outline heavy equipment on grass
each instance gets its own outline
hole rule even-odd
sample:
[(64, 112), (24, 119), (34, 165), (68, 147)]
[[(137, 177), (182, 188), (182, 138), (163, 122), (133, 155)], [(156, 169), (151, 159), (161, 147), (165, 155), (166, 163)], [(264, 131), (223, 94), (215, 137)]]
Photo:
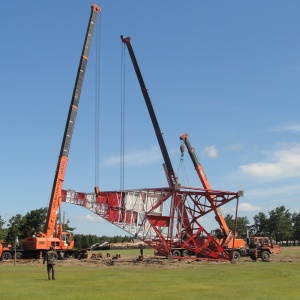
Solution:
[(256, 237), (247, 238), (247, 244), (248, 246), (247, 251), (247, 255), (254, 261), (255, 261), (259, 258), (261, 258), (264, 262), (268, 262), (270, 259), (271, 254), (279, 254), (281, 250), (280, 246), (275, 244), (273, 244), (272, 240), (268, 237), (260, 237), (254, 236)]
[[(232, 232), (229, 228), (223, 216), (220, 208), (216, 208), (214, 212), (215, 212), (215, 218), (219, 225), (219, 228), (211, 232), (211, 235), (215, 237), (216, 241), (229, 253), (232, 253), (232, 257), (236, 260), (239, 260), (241, 256), (249, 256), (253, 260), (257, 260), (257, 258), (261, 258), (264, 261), (269, 261), (271, 253), (278, 254), (280, 251), (280, 245), (274, 245), (268, 237), (253, 237), (245, 239), (240, 238), (236, 238), (237, 234)], [(203, 168), (197, 156), (195, 149), (191, 145), (187, 133), (180, 135), (180, 140), (182, 140), (187, 149), (195, 169), (204, 189), (211, 190), (211, 187)], [(181, 147), (182, 156), (183, 156), (184, 148), (183, 144)], [(214, 202), (213, 198), (208, 200)]]
[(162, 188), (149, 188), (113, 191), (100, 191), (98, 187), (92, 193), (77, 192), (73, 190), (62, 190), (62, 201), (85, 207), (115, 225), (138, 238), (164, 256), (187, 257), (194, 255), (197, 259), (222, 260), (227, 261), (231, 259), (230, 255), (200, 223), (201, 218), (214, 211), (223, 205), (242, 196), (243, 192), (234, 192), (204, 189), (180, 185), (175, 174), (152, 104), (133, 51), (129, 37), (125, 38), (121, 37), (122, 42), (127, 46), (144, 98), (164, 160), (164, 168), (169, 186)]
[[(232, 254), (234, 259), (239, 260), (240, 256), (246, 256), (247, 254), (246, 244), (245, 240), (240, 238), (236, 238), (237, 234), (234, 234), (229, 228), (223, 216), (220, 208), (216, 208), (214, 211), (216, 220), (220, 227), (210, 233), (220, 245), (227, 251)], [(191, 145), (187, 133), (180, 135), (180, 139), (185, 144), (180, 147), (181, 151), (181, 155), (183, 156), (185, 145), (187, 149), (195, 169), (204, 189), (211, 190), (211, 187), (203, 168), (201, 164), (198, 159), (195, 149)], [(207, 199), (214, 204), (215, 200), (212, 198)]]
[[(87, 63), (94, 30), (98, 14), (102, 9), (94, 3), (92, 6), (82, 51), (78, 68), (70, 106), (66, 123), (54, 179), (52, 190), (44, 232), (39, 233), (34, 236), (26, 238), (23, 240), (17, 252), (17, 258), (40, 258), (43, 253), (48, 250), (50, 246), (54, 246), (60, 256), (67, 257), (73, 257), (77, 258), (80, 256), (80, 252), (74, 249), (74, 240), (72, 234), (69, 232), (63, 232), (62, 228), (62, 224), (57, 225), (57, 216), (59, 208), (61, 205), (61, 194), (67, 166), (70, 147), (73, 132), (81, 93)], [(5, 259), (11, 259), (14, 255), (14, 247), (10, 247), (9, 245), (2, 244), (0, 247), (0, 258)]]

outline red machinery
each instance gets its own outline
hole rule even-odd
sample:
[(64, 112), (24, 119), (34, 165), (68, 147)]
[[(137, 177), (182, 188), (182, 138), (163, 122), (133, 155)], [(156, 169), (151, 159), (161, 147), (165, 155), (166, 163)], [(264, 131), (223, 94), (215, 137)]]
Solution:
[(130, 42), (130, 38), (121, 37), (122, 41), (126, 44), (151, 118), (164, 160), (164, 166), (170, 187), (100, 192), (98, 188), (95, 193), (81, 193), (70, 190), (62, 190), (62, 201), (85, 207), (114, 224), (140, 239), (163, 255), (185, 256), (196, 255), (198, 259), (205, 258), (205, 259), (230, 260), (230, 255), (204, 228), (200, 223), (200, 218), (215, 211), (221, 206), (241, 196), (241, 192), (231, 192), (202, 189), (190, 187), (181, 187), (176, 178), (154, 111)]
[(62, 142), (52, 189), (44, 233), (43, 231), (36, 236), (27, 238), (23, 242), (24, 256), (40, 256), (41, 251), (47, 250), (50, 246), (54, 246), (58, 252), (63, 252), (64, 255), (78, 255), (78, 252), (72, 250), (74, 246), (74, 242), (72, 234), (68, 232), (62, 232), (62, 226), (56, 226), (58, 210), (61, 205), (61, 193), (67, 165), (70, 146), (78, 108), (80, 96), (90, 49), (94, 29), (97, 18), (97, 14), (101, 11), (100, 7), (95, 4), (91, 6), (91, 11), (80, 60), (70, 106)]
[[(230, 253), (235, 260), (239, 260), (241, 256), (249, 256), (253, 260), (257, 260), (257, 258), (261, 258), (264, 262), (268, 262), (271, 254), (278, 254), (280, 251), (280, 245), (274, 245), (271, 240), (267, 237), (255, 237), (247, 238), (248, 244), (244, 239), (240, 239), (235, 238), (235, 234), (232, 233), (228, 227), (219, 207), (214, 210), (216, 220), (220, 226), (220, 228), (212, 232), (212, 234), (217, 242), (229, 253)], [(199, 178), (203, 186), (207, 190), (212, 190), (206, 176), (204, 170), (199, 161), (196, 154), (195, 149), (191, 147), (188, 137), (187, 132), (179, 137), (184, 143), (187, 149)], [(208, 199), (214, 204), (215, 199), (213, 198)], [(181, 147), (182, 154), (183, 156), (184, 147)]]
[[(220, 227), (213, 232), (216, 240), (222, 246), (229, 252), (231, 253), (234, 248), (236, 258), (239, 258), (240, 255), (247, 255), (246, 242), (242, 239), (236, 239), (234, 235), (230, 229), (229, 229), (227, 224), (219, 208), (214, 209), (215, 214), (215, 218), (218, 223)], [(186, 133), (180, 136), (180, 140), (182, 140), (187, 148), (189, 154), (194, 166), (200, 180), (202, 184), (204, 189), (211, 190), (211, 187), (203, 168), (198, 159), (194, 148), (192, 148), (188, 138), (188, 134)], [(213, 197), (208, 200), (212, 203), (216, 201)], [(182, 154), (183, 156), (184, 147), (185, 146), (181, 147)]]

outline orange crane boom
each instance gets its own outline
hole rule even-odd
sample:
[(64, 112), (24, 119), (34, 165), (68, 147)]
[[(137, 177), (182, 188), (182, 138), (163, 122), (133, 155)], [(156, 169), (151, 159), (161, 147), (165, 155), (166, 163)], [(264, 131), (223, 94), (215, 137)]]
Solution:
[(92, 36), (96, 22), (97, 14), (101, 11), (100, 7), (95, 4), (91, 6), (91, 13), (83, 47), (78, 69), (74, 88), (66, 124), (60, 152), (59, 156), (54, 180), (52, 190), (45, 227), (45, 237), (52, 237), (55, 229), (58, 210), (61, 204), (61, 193), (66, 170), (70, 146), (78, 108), (82, 86), (90, 48), (92, 40)]
[[(66, 171), (71, 141), (76, 119), (79, 102), (89, 53), (93, 35), (94, 29), (96, 23), (97, 15), (102, 9), (94, 3), (92, 6), (82, 51), (70, 105), (61, 146), (54, 178), (45, 227), (44, 232), (38, 233), (37, 236), (29, 237), (23, 240), (24, 256), (29, 258), (34, 257), (39, 257), (41, 252), (47, 250), (50, 246), (54, 246), (56, 250), (67, 256), (74, 256), (75, 251), (72, 250), (74, 246), (74, 242), (72, 234), (68, 232), (62, 232), (62, 225), (58, 226), (56, 225), (58, 211), (61, 204), (61, 199), (62, 189)], [(76, 256), (78, 256), (78, 251)]]
[[(203, 168), (198, 159), (195, 150), (191, 145), (188, 138), (188, 134), (187, 133), (180, 135), (180, 140), (182, 140), (187, 148), (189, 154), (199, 178), (205, 190), (211, 190), (211, 187)], [(221, 212), (220, 208), (216, 207), (215, 208), (215, 218), (218, 223), (219, 223), (222, 234), (219, 235), (220, 239), (220, 245), (228, 247), (230, 242), (232, 241), (233, 237), (232, 231), (229, 228)], [(236, 240), (236, 245), (244, 247), (244, 243), (245, 244), (243, 240), (239, 239), (240, 240)], [(211, 202), (212, 205), (215, 204), (215, 199), (212, 198), (208, 198)]]

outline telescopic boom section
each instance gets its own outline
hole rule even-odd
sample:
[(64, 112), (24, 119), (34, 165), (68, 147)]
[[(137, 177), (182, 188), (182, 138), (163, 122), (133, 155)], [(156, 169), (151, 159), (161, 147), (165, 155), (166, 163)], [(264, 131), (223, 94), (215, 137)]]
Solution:
[(199, 161), (198, 161), (194, 148), (192, 148), (188, 139), (188, 134), (186, 133), (182, 135), (181, 134), (180, 139), (183, 140), (188, 150), (188, 152), (194, 165), (195, 169), (202, 184), (205, 190), (206, 189), (211, 190), (211, 187), (208, 181), (203, 168)]
[[(180, 136), (180, 140), (182, 140), (186, 146), (189, 154), (199, 178), (205, 190), (211, 190), (211, 188), (210, 183), (209, 183), (203, 168), (198, 159), (194, 148), (192, 148), (188, 138), (188, 134), (186, 133)], [(221, 213), (220, 209), (216, 207), (215, 211), (216, 215), (216, 219), (220, 226), (226, 237), (227, 239), (231, 233), (230, 229), (229, 229), (225, 220)], [(215, 205), (215, 199), (208, 197), (212, 205)]]
[(124, 38), (121, 34), (121, 39), (126, 45), (134, 67), (137, 76), (148, 110), (155, 132), (161, 151), (163, 156), (168, 177), (170, 185), (173, 187), (178, 183), (177, 178), (174, 171), (163, 137), (162, 133), (159, 126), (151, 101), (140, 70), (130, 41), (130, 37)]
[(61, 193), (66, 170), (71, 141), (76, 118), (83, 82), (89, 54), (94, 29), (97, 17), (97, 15), (102, 9), (98, 6), (94, 4), (91, 7), (91, 12), (84, 43), (80, 60), (75, 83), (68, 115), (59, 156), (54, 180), (52, 190), (48, 211), (48, 214), (45, 227), (45, 237), (52, 237), (54, 233), (58, 209), (61, 204)]

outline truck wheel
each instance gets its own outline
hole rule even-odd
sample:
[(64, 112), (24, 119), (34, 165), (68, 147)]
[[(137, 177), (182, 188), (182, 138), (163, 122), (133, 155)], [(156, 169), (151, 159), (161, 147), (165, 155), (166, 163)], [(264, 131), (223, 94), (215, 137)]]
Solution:
[(268, 262), (270, 258), (270, 253), (268, 251), (264, 251), (261, 253), (261, 257), (262, 261), (267, 262)]
[(239, 252), (238, 251), (234, 251), (233, 254), (233, 260), (238, 261), (239, 261), (241, 256)]
[(80, 259), (80, 255), (81, 257), (80, 252), (76, 251), (74, 253), (73, 251), (72, 257), (75, 259)]
[(189, 255), (189, 251), (187, 250), (183, 250), (182, 253), (183, 258), (184, 257), (188, 257)]
[(11, 260), (12, 258), (12, 257), (11, 253), (7, 252), (4, 252), (2, 255), (2, 259), (5, 260)]
[(22, 253), (20, 252), (16, 252), (16, 255), (13, 256), (17, 258), (15, 259), (22, 259)]
[(63, 254), (63, 258), (66, 259), (79, 259), (80, 257), (80, 253), (79, 251), (75, 251), (73, 252), (66, 252)]
[(71, 258), (69, 254), (70, 253), (65, 252), (62, 253), (64, 259), (70, 259)]
[(253, 261), (256, 261), (257, 259), (257, 257), (253, 254), (251, 254), (250, 257)]
[(179, 257), (180, 255), (181, 257), (181, 255), (179, 250), (175, 250), (172, 252), (173, 256)]

